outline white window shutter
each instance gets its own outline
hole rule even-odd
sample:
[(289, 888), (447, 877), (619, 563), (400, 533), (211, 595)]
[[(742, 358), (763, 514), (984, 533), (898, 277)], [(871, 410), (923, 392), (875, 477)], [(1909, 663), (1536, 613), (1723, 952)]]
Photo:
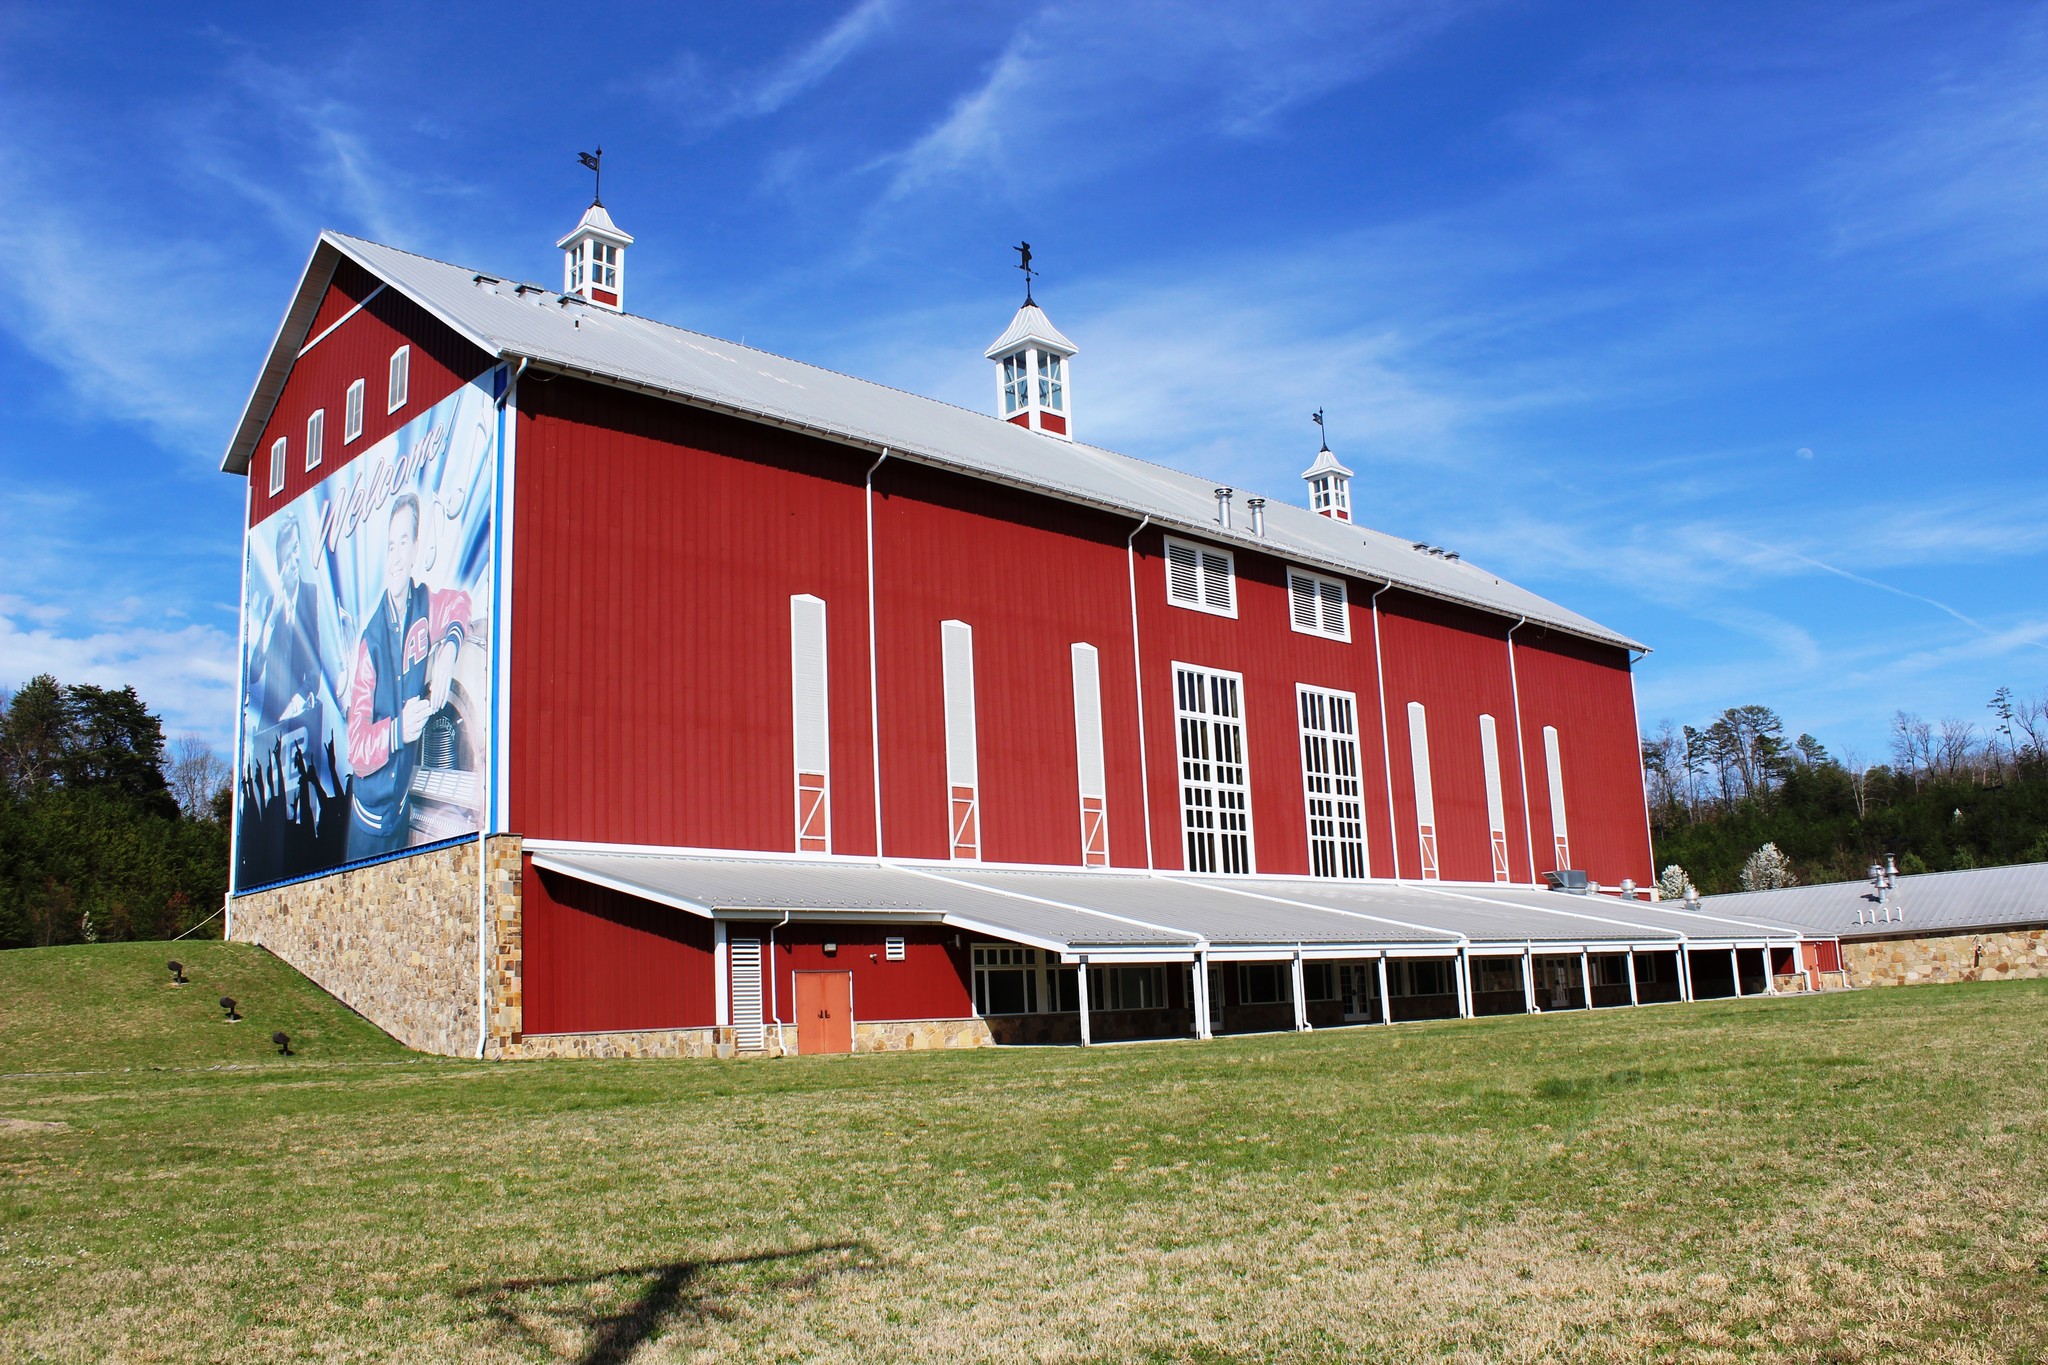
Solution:
[(1198, 555), (1194, 547), (1169, 540), (1166, 545), (1168, 564), (1169, 596), (1174, 601), (1190, 604), (1200, 604), (1202, 600)]
[(1433, 785), (1429, 752), (1428, 729), (1425, 708), (1420, 702), (1410, 702), (1407, 707), (1408, 713), (1417, 820), (1424, 825), (1434, 826)]
[(942, 661), (948, 786), (978, 788), (978, 776), (972, 628), (963, 621), (942, 622)]
[(795, 766), (799, 772), (823, 774), (829, 770), (829, 719), (827, 685), (826, 603), (814, 596), (799, 595), (791, 597), (791, 647), (794, 717)]
[(1200, 552), (1203, 581), (1203, 604), (1213, 610), (1225, 613), (1235, 613), (1232, 557), (1227, 554), (1205, 549)]
[(1346, 590), (1342, 580), (1324, 579), (1316, 583), (1321, 607), (1320, 628), (1324, 634), (1347, 639), (1349, 634), (1346, 610)]
[(1504, 803), (1495, 719), (1489, 714), (1481, 714), (1479, 720), (1489, 828), (1498, 831), (1505, 830)]
[(1291, 618), (1296, 629), (1304, 631), (1315, 631), (1319, 629), (1316, 579), (1300, 573), (1290, 572), (1288, 576)]
[(1101, 707), (1098, 652), (1093, 645), (1076, 643), (1071, 646), (1077, 765), (1080, 796), (1101, 798), (1106, 796), (1106, 786)]
[(1545, 726), (1543, 733), (1548, 780), (1556, 866), (1560, 870), (1570, 867), (1569, 842), (1558, 730), (1553, 726)]

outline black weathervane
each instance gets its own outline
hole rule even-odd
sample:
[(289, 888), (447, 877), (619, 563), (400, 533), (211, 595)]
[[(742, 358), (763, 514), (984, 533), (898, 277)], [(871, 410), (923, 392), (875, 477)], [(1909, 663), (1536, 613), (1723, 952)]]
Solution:
[(593, 204), (601, 207), (601, 160), (603, 153), (600, 145), (595, 152), (579, 152), (578, 157), (580, 165), (593, 171), (595, 178), (593, 194)]
[(1326, 452), (1329, 448), (1327, 442), (1327, 433), (1323, 409), (1319, 408), (1312, 415), (1312, 421), (1318, 426), (1321, 439), (1321, 448)]
[(1020, 253), (1020, 262), (1018, 268), (1026, 274), (1027, 283), (1026, 306), (1033, 305), (1032, 290), (1032, 280), (1036, 273), (1032, 266), (1033, 254), (1029, 242), (1023, 242), (1012, 249)]

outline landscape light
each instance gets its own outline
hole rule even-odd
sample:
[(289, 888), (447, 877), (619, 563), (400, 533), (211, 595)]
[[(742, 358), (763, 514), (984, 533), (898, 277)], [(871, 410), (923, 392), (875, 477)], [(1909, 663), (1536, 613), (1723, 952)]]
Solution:
[(285, 1056), (293, 1055), (290, 1048), (288, 1035), (282, 1031), (276, 1031), (271, 1037), (271, 1041), (278, 1047), (280, 1055)]
[(182, 963), (176, 960), (169, 960), (166, 968), (171, 972), (173, 979), (171, 985), (182, 985), (187, 984)]
[(219, 1006), (225, 1011), (226, 1017), (225, 1022), (239, 1022), (242, 1018), (237, 1012), (237, 1002), (232, 997), (224, 996), (219, 999)]

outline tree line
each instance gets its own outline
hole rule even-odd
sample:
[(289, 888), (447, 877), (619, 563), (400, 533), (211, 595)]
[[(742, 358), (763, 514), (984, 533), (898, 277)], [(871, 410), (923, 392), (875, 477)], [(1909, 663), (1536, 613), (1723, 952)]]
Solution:
[(167, 746), (160, 721), (131, 686), (118, 689), (62, 683), (46, 673), (0, 699), (0, 948), (174, 936), (197, 928), (215, 935), (227, 887), (231, 795), (228, 764), (196, 735)]
[(1673, 886), (1689, 882), (1707, 894), (1765, 885), (1857, 879), (1889, 852), (1906, 873), (2048, 860), (2048, 692), (2028, 698), (2002, 686), (1990, 698), (1984, 720), (1952, 717), (1931, 722), (1902, 709), (1892, 719), (1886, 761), (1871, 763), (1855, 752), (1833, 755), (1809, 733), (1788, 739), (1786, 725), (1772, 708), (1755, 704), (1730, 708), (1702, 728), (1667, 721), (1641, 740), (1656, 862)]

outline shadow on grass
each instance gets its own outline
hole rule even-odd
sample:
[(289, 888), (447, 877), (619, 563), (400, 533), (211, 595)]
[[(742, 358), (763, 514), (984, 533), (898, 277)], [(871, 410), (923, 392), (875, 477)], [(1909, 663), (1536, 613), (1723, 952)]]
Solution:
[[(495, 1334), (512, 1336), (577, 1365), (619, 1365), (632, 1359), (642, 1345), (673, 1328), (728, 1314), (724, 1301), (744, 1293), (787, 1294), (809, 1292), (833, 1276), (872, 1273), (883, 1264), (864, 1242), (835, 1242), (776, 1252), (706, 1260), (682, 1260), (614, 1268), (585, 1275), (512, 1279), (458, 1290), (456, 1298), (476, 1303)], [(742, 1289), (704, 1285), (707, 1273), (751, 1268), (765, 1272)], [(610, 1306), (622, 1292), (633, 1295), (620, 1306)], [(562, 1344), (569, 1337), (582, 1343), (565, 1350)]]

